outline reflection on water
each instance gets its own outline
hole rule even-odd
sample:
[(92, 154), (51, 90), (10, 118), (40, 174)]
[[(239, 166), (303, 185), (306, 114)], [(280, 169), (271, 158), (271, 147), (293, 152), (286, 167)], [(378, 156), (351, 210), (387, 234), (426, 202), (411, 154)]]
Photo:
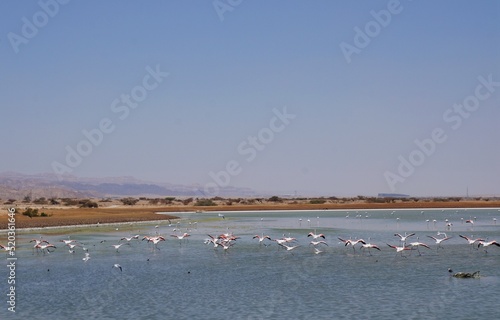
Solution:
[[(304, 319), (314, 317), (333, 319), (385, 319), (399, 317), (407, 319), (444, 318), (465, 319), (494, 317), (500, 281), (500, 247), (488, 247), (488, 253), (467, 244), (458, 234), (500, 240), (500, 229), (493, 219), (500, 213), (497, 209), (466, 210), (460, 209), (440, 210), (377, 210), (270, 212), (225, 212), (224, 220), (215, 213), (185, 213), (170, 226), (164, 221), (156, 229), (154, 225), (121, 226), (106, 229), (92, 228), (79, 232), (18, 234), (17, 304), (17, 317), (37, 319), (100, 319), (185, 318)], [(396, 233), (417, 233), (409, 240), (426, 242), (432, 248), (405, 252), (403, 258), (385, 244), (401, 245)], [(162, 234), (167, 240), (158, 244), (158, 251), (144, 241), (134, 240), (117, 251), (112, 247), (120, 238), (137, 234), (146, 235)], [(204, 244), (207, 234), (216, 235), (229, 232), (241, 237), (227, 251)], [(268, 235), (273, 239), (289, 235), (297, 238), (298, 248), (288, 252), (267, 239), (262, 245), (252, 236)], [(338, 237), (354, 239), (362, 238), (379, 246), (381, 251), (364, 252), (339, 243)], [(34, 254), (28, 241), (41, 236), (59, 247), (51, 254)], [(315, 254), (307, 234), (311, 231), (325, 233), (328, 246), (323, 245), (321, 254)], [(83, 262), (84, 252), (80, 246), (72, 255), (60, 240), (69, 238), (83, 242), (90, 256), (89, 262)], [(458, 279), (450, 277), (447, 270), (450, 266), (455, 271), (481, 271), (482, 279)], [(438, 248), (428, 236), (436, 236), (438, 231), (453, 237)], [(8, 268), (0, 268), (1, 290), (7, 293)], [(192, 235), (186, 240), (179, 241), (170, 234), (187, 231)], [(0, 319), (13, 318), (5, 305), (0, 310)], [(116, 262), (123, 266), (123, 271), (112, 267)], [(473, 218), (474, 224), (464, 223)]]

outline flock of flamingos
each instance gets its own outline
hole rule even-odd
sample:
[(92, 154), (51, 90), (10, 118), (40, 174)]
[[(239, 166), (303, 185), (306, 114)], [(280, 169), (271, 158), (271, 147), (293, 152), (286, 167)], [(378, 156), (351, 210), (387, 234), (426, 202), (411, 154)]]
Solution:
[[(84, 254), (82, 261), (87, 262), (91, 259), (91, 252), (97, 249), (114, 251), (118, 253), (122, 247), (133, 247), (135, 242), (146, 242), (152, 253), (161, 250), (161, 243), (166, 242), (168, 236), (162, 235), (158, 232), (158, 224), (153, 235), (122, 237), (113, 244), (108, 244), (109, 240), (103, 240), (93, 245), (90, 251), (89, 246), (75, 239), (60, 239), (57, 244), (51, 243), (42, 237), (29, 241), (32, 245), (32, 255), (45, 255), (64, 248), (67, 253), (74, 254), (78, 250)], [(393, 251), (398, 255), (406, 257), (414, 251), (421, 255), (420, 248), (431, 249), (431, 245), (422, 241), (414, 232), (405, 234), (395, 233), (393, 243), (373, 244), (369, 240), (336, 237), (335, 243), (343, 246), (354, 253), (372, 255), (373, 250), (381, 251), (383, 247)], [(310, 247), (314, 254), (325, 253), (324, 248), (329, 246), (326, 235), (322, 233), (317, 233), (315, 229), (307, 234), (307, 245), (300, 244), (298, 239), (289, 235), (276, 238), (272, 238), (264, 233), (252, 236), (252, 240), (260, 246), (268, 247), (274, 245), (286, 251), (292, 251), (301, 246)], [(241, 237), (229, 232), (216, 235), (207, 234), (204, 243), (215, 250), (226, 252), (236, 244)], [(483, 248), (485, 254), (490, 246), (500, 247), (499, 241), (480, 238), (474, 238), (459, 234), (458, 236), (464, 239), (464, 244), (468, 244), (471, 250)], [(197, 223), (191, 224), (183, 232), (179, 226), (180, 222), (174, 225), (169, 221), (169, 227), (174, 226), (173, 230), (169, 237), (177, 240), (181, 246), (186, 245), (193, 229), (197, 230)], [(436, 235), (425, 235), (438, 250), (444, 248), (442, 244), (453, 237), (438, 231)], [(4, 246), (0, 244), (0, 248), (8, 253), (16, 248)], [(116, 264), (112, 267), (122, 270), (121, 265)], [(474, 219), (464, 221), (474, 225)], [(410, 253), (405, 256), (405, 252)], [(306, 238), (305, 234), (301, 237)]]

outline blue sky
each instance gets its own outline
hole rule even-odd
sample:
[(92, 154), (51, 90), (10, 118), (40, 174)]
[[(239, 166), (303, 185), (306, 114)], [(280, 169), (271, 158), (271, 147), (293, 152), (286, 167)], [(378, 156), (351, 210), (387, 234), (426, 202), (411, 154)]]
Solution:
[[(417, 196), (438, 195), (464, 195), (468, 186), (471, 195), (500, 195), (500, 107), (500, 58), (500, 4), (496, 1), (233, 1), (218, 1), (218, 13), (212, 1), (73, 1), (63, 4), (51, 0), (0, 2), (0, 80), (2, 140), (0, 170), (28, 173), (54, 172), (54, 162), (66, 167), (74, 175), (86, 177), (130, 176), (151, 181), (206, 186), (216, 182), (209, 172), (230, 176), (222, 183), (269, 193), (316, 195), (375, 195), (380, 192), (398, 192)], [(121, 120), (111, 103), (142, 85), (148, 67), (168, 74)], [(75, 167), (67, 166), (67, 147), (74, 149), (86, 138), (82, 131), (96, 129), (104, 118), (110, 120), (113, 128)], [(269, 137), (270, 121), (284, 110), (295, 117)], [(440, 129), (446, 138), (424, 152), (415, 142), (431, 138), (434, 129)], [(260, 136), (268, 139), (249, 161), (249, 136)], [(453, 105), (477, 101), (465, 118), (454, 110)], [(356, 46), (356, 30), (360, 30), (370, 42), (364, 47)], [(384, 26), (374, 18), (386, 12), (391, 18)], [(358, 50), (346, 59), (342, 44)], [(29, 25), (37, 20), (36, 35), (29, 34)], [(237, 170), (227, 170), (228, 162), (237, 163)], [(401, 169), (402, 157), (413, 167)], [(488, 76), (493, 84), (487, 89)], [(483, 98), (477, 98), (477, 86)], [(48, 6), (51, 16), (42, 8)]]

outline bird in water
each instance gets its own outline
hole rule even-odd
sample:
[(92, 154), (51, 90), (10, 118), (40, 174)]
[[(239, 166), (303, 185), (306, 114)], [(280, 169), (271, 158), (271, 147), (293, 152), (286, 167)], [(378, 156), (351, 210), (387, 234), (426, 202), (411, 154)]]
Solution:
[(448, 268), (448, 271), (450, 275), (456, 278), (480, 278), (480, 272), (478, 271), (472, 273), (462, 272), (453, 273), (453, 270), (450, 268)]

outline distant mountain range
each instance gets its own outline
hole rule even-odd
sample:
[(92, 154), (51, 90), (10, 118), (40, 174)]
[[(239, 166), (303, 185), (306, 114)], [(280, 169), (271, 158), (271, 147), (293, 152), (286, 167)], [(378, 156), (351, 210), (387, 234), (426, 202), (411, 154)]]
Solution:
[[(164, 197), (168, 196), (185, 197), (211, 197), (215, 195), (206, 195), (202, 185), (183, 185), (163, 183), (153, 183), (140, 180), (133, 177), (83, 178), (70, 175), (65, 175), (61, 181), (56, 174), (47, 173), (30, 175), (13, 172), (0, 173), (0, 199), (4, 200), (9, 199), (22, 200), (25, 196), (29, 196), (33, 199), (42, 197), (49, 198), (86, 198), (93, 197), (97, 198), (116, 197), (136, 197), (140, 196), (151, 197)], [(219, 196), (228, 197), (252, 197), (257, 195), (252, 189), (246, 188), (224, 187), (220, 189)]]

